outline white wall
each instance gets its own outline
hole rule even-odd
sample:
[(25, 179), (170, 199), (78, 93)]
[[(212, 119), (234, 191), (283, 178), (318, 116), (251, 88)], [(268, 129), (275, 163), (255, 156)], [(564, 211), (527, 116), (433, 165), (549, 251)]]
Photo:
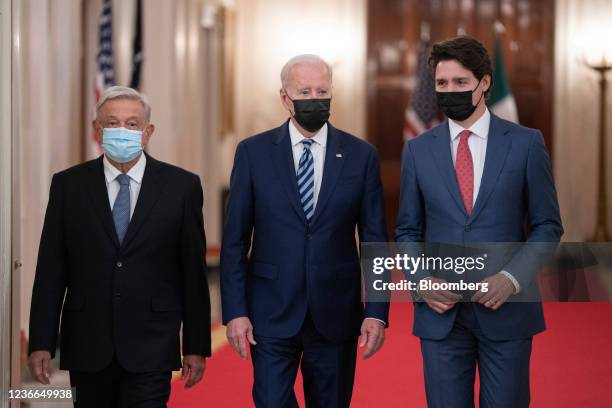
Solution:
[(17, 153), (15, 162), (18, 167), (14, 169), (20, 176), (17, 184), (19, 208), (14, 209), (17, 215), (18, 243), (19, 252), (15, 254), (24, 266), (20, 269), (21, 327), (27, 329), (31, 292), (43, 219), (48, 197), (48, 191), (52, 174), (80, 161), (80, 138), (82, 133), (81, 70), (81, 2), (70, 0), (23, 0), (12, 4), (19, 9), (19, 65), (16, 69), (17, 112), (16, 119)]
[(208, 59), (217, 57), (204, 48), (204, 41), (211, 33), (206, 31), (201, 24), (204, 3), (200, 1), (182, 0), (171, 2), (160, 0), (151, 0), (145, 3), (145, 38), (144, 42), (145, 58), (143, 85), (143, 91), (150, 96), (153, 106), (153, 120), (157, 126), (155, 138), (150, 146), (150, 152), (155, 156), (188, 169), (200, 175), (205, 189), (205, 222), (209, 244), (214, 245), (220, 243), (220, 193), (217, 181), (213, 176), (215, 167), (211, 159), (211, 152), (216, 146), (207, 146), (205, 142), (219, 138), (217, 126), (207, 126), (206, 122), (212, 119), (206, 112), (208, 104), (217, 104), (213, 88), (209, 89), (205, 87)]
[[(554, 104), (554, 145), (555, 173), (563, 221), (566, 232), (564, 238), (568, 241), (581, 241), (589, 238), (595, 230), (598, 179), (599, 91), (598, 76), (581, 61), (582, 55), (600, 47), (607, 50), (608, 58), (612, 57), (612, 50), (609, 43), (612, 36), (612, 3), (608, 0), (557, 0), (556, 5), (555, 36), (555, 69)], [(607, 175), (608, 185), (612, 184), (612, 115), (612, 85), (608, 87), (607, 136)], [(608, 189), (608, 219), (612, 221), (612, 189)], [(612, 83), (612, 74), (608, 74), (608, 81)], [(612, 225), (608, 225), (608, 229), (612, 231)]]
[(334, 89), (331, 121), (335, 125), (360, 137), (365, 137), (366, 73), (366, 0), (324, 0), (302, 1), (272, 0), (237, 0), (238, 19), (236, 100), (237, 136), (242, 138), (279, 125), (288, 116), (279, 99), (280, 71), (284, 63), (293, 56), (304, 53), (314, 53), (320, 55), (333, 65), (334, 73)]

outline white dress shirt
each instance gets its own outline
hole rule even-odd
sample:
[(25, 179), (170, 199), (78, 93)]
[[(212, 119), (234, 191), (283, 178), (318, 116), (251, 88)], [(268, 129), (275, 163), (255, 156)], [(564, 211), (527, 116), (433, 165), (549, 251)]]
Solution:
[[(475, 205), (477, 199), (481, 184), (484, 168), (491, 117), (489, 110), (485, 107), (485, 112), (473, 125), (468, 128), (472, 133), (468, 139), (468, 144), (472, 157), (474, 172), (473, 205)], [(449, 127), (451, 142), (451, 152), (454, 166), (456, 161), (457, 152), (460, 140), (459, 134), (466, 129), (454, 121), (449, 118)], [(517, 294), (520, 290), (520, 285), (516, 279), (508, 272), (504, 270), (500, 272), (512, 281)]]
[[(314, 162), (314, 187), (313, 208), (316, 208), (317, 203), (322, 181), (323, 170), (325, 158), (328, 130), (327, 122), (310, 140), (314, 140), (310, 148)], [(289, 124), (289, 131), (292, 147), (294, 163), (296, 174), (299, 168), (299, 162), (304, 150), (304, 144), (301, 142), (305, 139), (290, 119)]]
[[(139, 194), (146, 165), (146, 157), (144, 153), (142, 153), (139, 160), (136, 163), (127, 173), (130, 179), (130, 220), (133, 215)], [(111, 164), (105, 155), (103, 161), (105, 179), (108, 192), (110, 207), (112, 209), (120, 189), (120, 185), (116, 177), (123, 173)]]

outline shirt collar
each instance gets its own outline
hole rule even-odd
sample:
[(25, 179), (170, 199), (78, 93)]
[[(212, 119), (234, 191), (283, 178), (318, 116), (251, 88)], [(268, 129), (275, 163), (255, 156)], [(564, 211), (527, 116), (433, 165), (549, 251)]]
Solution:
[[(299, 131), (295, 125), (294, 125), (292, 120), (289, 120), (289, 132), (291, 139), (292, 146), (295, 146), (302, 142), (305, 137)], [(324, 147), (326, 146), (328, 133), (328, 126), (326, 122), (321, 129), (310, 139)]]
[[(469, 129), (472, 133), (472, 134), (485, 140), (487, 139), (490, 125), (491, 116), (488, 108), (485, 108), (485, 112)], [(459, 137), (459, 134), (465, 129), (456, 122), (450, 119), (449, 120), (449, 128), (451, 140), (452, 141)]]
[[(141, 185), (143, 179), (146, 166), (146, 156), (143, 152), (139, 159), (133, 167), (129, 170), (127, 174), (131, 180)], [(105, 154), (103, 160), (105, 178), (108, 185), (118, 177), (122, 172), (110, 163)]]

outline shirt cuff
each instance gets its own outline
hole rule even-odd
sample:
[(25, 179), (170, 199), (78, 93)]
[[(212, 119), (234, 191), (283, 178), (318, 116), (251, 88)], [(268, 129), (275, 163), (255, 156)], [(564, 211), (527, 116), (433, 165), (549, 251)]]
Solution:
[[(423, 300), (423, 299), (418, 288), (418, 284), (417, 282), (417, 287), (414, 291), (415, 294), (414, 299), (415, 301), (419, 302)], [(431, 278), (431, 276), (427, 276), (421, 279), (422, 280), (430, 280)]]
[(515, 294), (519, 293), (521, 288), (519, 283), (512, 274), (504, 270), (503, 269), (500, 273), (507, 277), (511, 281), (515, 288), (514, 293)]
[(371, 317), (367, 317), (363, 320), (375, 320), (382, 323), (385, 328), (387, 326), (386, 322), (380, 319)]

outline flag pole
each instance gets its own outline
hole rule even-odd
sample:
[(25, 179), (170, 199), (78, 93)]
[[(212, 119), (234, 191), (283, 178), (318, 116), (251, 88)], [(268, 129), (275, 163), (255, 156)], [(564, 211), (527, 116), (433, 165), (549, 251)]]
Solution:
[(427, 43), (430, 41), (430, 25), (427, 21), (423, 21), (421, 22), (420, 31), (420, 37), (421, 41), (423, 41)]

